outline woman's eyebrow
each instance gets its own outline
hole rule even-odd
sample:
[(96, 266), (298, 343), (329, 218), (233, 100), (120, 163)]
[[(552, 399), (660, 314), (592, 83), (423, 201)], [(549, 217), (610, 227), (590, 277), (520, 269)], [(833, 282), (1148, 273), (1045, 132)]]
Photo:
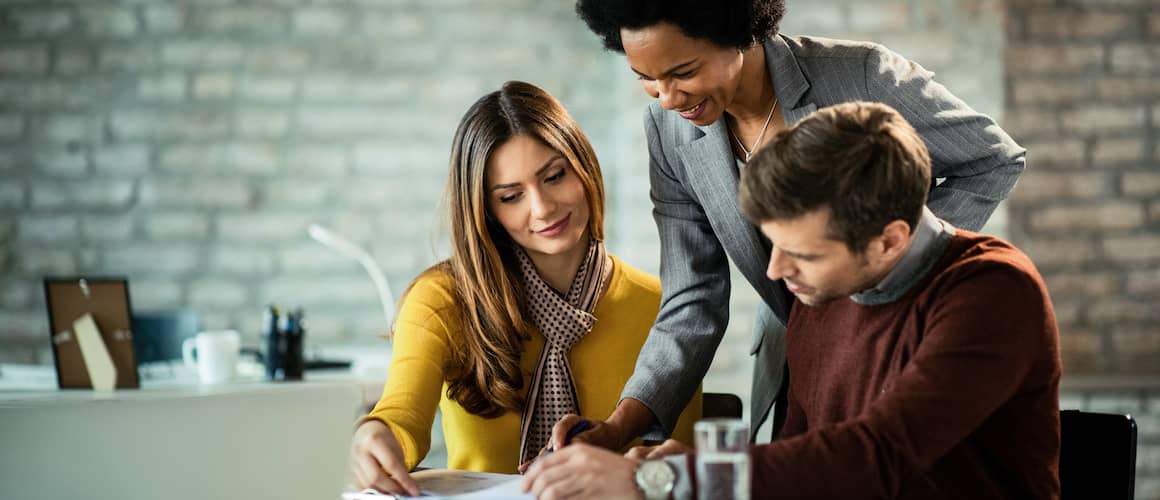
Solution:
[[(679, 71), (687, 66), (694, 64), (698, 60), (694, 59), (692, 60), (678, 64), (666, 70), (662, 74), (662, 76), (669, 76)], [(653, 78), (630, 66), (633, 72), (634, 72), (638, 75), (647, 79), (653, 79)]]
[[(543, 174), (544, 171), (551, 167), (553, 163), (562, 158), (558, 153), (547, 160), (535, 173), (537, 177)], [(510, 183), (493, 185), (490, 189), (491, 191), (508, 188), (517, 187), (521, 184), (519, 182)]]

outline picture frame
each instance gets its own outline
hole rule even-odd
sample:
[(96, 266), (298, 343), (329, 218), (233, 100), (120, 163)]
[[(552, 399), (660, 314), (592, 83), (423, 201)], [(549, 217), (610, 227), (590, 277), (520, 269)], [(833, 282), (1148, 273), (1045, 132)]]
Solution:
[[(133, 347), (132, 316), (127, 279), (116, 277), (53, 277), (44, 279), (44, 285), (51, 343), (59, 389), (94, 389), (94, 382), (90, 375), (98, 366), (115, 371), (115, 389), (139, 388), (139, 376)], [(86, 314), (95, 324), (103, 349), (98, 346), (94, 349), (93, 337), (80, 338), (73, 325), (87, 321)], [(82, 327), (86, 336), (91, 330)], [(86, 364), (86, 355), (93, 359)]]

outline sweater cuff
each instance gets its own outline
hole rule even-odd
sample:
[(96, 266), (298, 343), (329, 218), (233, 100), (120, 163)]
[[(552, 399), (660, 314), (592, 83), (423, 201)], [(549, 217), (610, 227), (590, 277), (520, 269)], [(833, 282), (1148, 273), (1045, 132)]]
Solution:
[(383, 418), (373, 414), (369, 414), (360, 418), (357, 422), (356, 428), (369, 421), (373, 420), (381, 422), (385, 425), (392, 434), (402, 451), (405, 464), (408, 470), (414, 470), (422, 459), (418, 455), (418, 449), (410, 439), (409, 435), (402, 433), (393, 425)]
[(356, 425), (353, 427), (356, 429), (365, 423), (369, 421), (376, 420), (384, 423), (384, 425), (387, 425), (386, 421), (380, 417), (375, 416), (371, 414), (369, 414), (360, 418), (356, 421)]

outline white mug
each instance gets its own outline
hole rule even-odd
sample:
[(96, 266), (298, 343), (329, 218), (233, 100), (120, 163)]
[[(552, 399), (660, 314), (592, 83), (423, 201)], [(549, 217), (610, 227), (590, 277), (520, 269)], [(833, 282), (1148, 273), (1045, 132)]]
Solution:
[(196, 368), (202, 384), (218, 384), (228, 382), (234, 378), (238, 361), (240, 346), (240, 336), (238, 332), (233, 330), (223, 330), (221, 331), (206, 331), (199, 333), (194, 337), (185, 339), (182, 344), (182, 351), (184, 363), (188, 366)]

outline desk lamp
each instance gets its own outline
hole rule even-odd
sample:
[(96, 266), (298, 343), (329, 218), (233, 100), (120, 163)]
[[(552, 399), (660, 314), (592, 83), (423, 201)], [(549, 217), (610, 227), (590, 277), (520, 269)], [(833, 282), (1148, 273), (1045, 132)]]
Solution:
[(385, 318), (387, 329), (390, 329), (395, 315), (393, 294), (381, 269), (373, 258), (363, 249), (354, 243), (332, 232), (317, 224), (311, 224), (308, 229), (309, 236), (316, 241), (333, 250), (343, 255), (358, 261), (371, 278), (377, 290)]

